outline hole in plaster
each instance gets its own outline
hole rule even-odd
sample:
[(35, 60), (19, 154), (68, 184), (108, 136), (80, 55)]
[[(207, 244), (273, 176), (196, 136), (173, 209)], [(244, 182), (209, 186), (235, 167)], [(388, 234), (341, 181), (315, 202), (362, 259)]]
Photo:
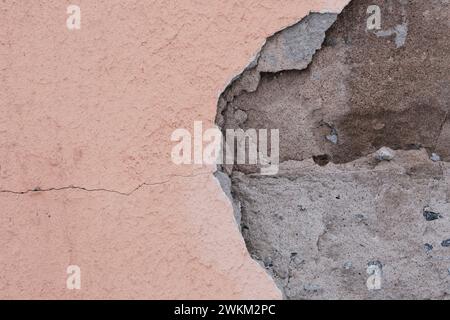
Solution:
[(319, 155), (317, 156), (313, 156), (313, 158), (314, 162), (320, 166), (326, 166), (330, 161), (330, 156), (328, 155)]

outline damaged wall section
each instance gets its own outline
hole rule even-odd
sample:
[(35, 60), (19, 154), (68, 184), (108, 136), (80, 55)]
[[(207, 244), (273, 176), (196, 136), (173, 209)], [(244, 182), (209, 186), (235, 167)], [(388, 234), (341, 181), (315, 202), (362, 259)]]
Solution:
[[(450, 210), (448, 184), (450, 177), (450, 168), (447, 162), (450, 158), (450, 121), (447, 116), (450, 108), (449, 2), (444, 0), (420, 1), (381, 1), (353, 0), (340, 15), (313, 13), (295, 25), (270, 37), (255, 61), (227, 89), (219, 99), (216, 123), (223, 129), (280, 129), (280, 174), (271, 177), (260, 176), (252, 165), (222, 166), (221, 180), (230, 179), (228, 194), (232, 199), (238, 220), (242, 217), (241, 228), (250, 253), (268, 269), (288, 299), (449, 298), (450, 250), (445, 241), (450, 238)], [(374, 3), (382, 8), (382, 30), (366, 31), (367, 8)], [(382, 285), (380, 290), (369, 290), (367, 267), (380, 266)], [(383, 146), (396, 150), (392, 161), (378, 161), (372, 154)], [(425, 210), (437, 213), (438, 219), (426, 219)]]

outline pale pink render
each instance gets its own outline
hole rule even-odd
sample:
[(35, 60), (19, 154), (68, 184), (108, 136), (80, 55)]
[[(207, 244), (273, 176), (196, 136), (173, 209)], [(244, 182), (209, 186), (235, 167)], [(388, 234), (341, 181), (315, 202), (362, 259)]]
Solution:
[[(0, 201), (0, 298), (83, 298), (136, 298), (265, 299), (280, 298), (281, 294), (265, 271), (250, 257), (235, 222), (230, 204), (208, 167), (178, 166), (172, 164), (170, 134), (177, 128), (193, 129), (193, 121), (200, 121), (210, 126), (215, 118), (217, 98), (228, 82), (251, 61), (268, 36), (298, 21), (310, 11), (339, 12), (348, 0), (301, 1), (255, 0), (189, 0), (165, 1), (73, 0), (19, 1), (7, 0), (0, 3)], [(81, 6), (81, 30), (69, 31), (66, 27), (66, 8), (70, 3)], [(82, 289), (66, 290), (67, 265), (80, 265), (82, 274)], [(43, 190), (57, 188), (67, 189), (13, 194), (37, 188)]]

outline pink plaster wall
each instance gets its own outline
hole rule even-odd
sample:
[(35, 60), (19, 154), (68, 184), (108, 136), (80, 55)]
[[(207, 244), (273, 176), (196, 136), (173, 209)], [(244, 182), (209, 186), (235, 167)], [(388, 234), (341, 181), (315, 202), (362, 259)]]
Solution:
[[(259, 50), (267, 36), (301, 19), (310, 11), (339, 11), (348, 0), (226, 0), (128, 1), (108, 0), (4, 0), (0, 4), (0, 212), (0, 298), (144, 298), (212, 298), (237, 299), (280, 298), (281, 294), (264, 270), (250, 258), (235, 222), (230, 204), (208, 167), (172, 165), (170, 135), (175, 128), (192, 129), (195, 120), (213, 123), (218, 96), (232, 77), (238, 74)], [(66, 290), (66, 267), (71, 264), (80, 265), (82, 273), (82, 290)], [(81, 30), (69, 31), (66, 27), (66, 7), (70, 4), (80, 5), (82, 15)], [(47, 191), (16, 194), (37, 188)]]

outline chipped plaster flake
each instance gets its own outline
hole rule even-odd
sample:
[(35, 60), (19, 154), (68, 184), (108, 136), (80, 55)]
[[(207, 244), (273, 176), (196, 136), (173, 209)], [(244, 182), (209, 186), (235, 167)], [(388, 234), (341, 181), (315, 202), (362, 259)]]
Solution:
[(395, 155), (395, 151), (391, 149), (386, 147), (383, 147), (377, 151), (374, 156), (375, 159), (379, 161), (390, 161), (394, 159)]
[(335, 21), (338, 15), (327, 13), (323, 14), (311, 13), (300, 22), (276, 34), (268, 40), (261, 52), (256, 69), (260, 72), (271, 72), (273, 73), (285, 70), (302, 70), (309, 65), (316, 50), (320, 49), (322, 43), (325, 37), (325, 32)]

